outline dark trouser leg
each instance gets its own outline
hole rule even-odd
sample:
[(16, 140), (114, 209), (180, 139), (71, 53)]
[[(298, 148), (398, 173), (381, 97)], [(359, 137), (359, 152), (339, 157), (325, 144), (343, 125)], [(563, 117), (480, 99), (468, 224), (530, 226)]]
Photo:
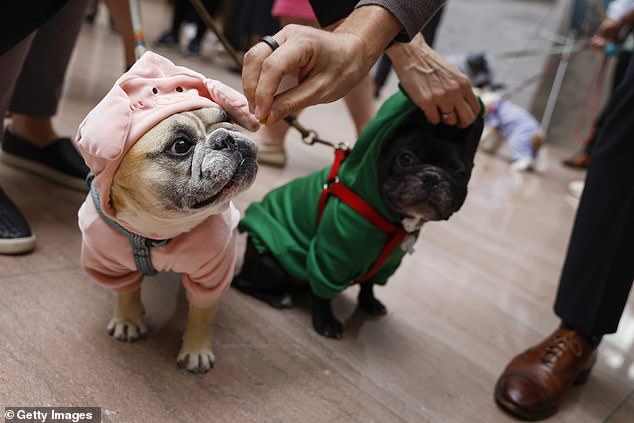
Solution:
[(50, 117), (56, 114), (59, 100), (61, 96), (66, 69), (70, 60), (83, 19), (86, 4), (86, 0), (74, 0), (68, 2), (62, 9), (39, 28), (32, 42), (21, 72), (16, 84), (14, 93), (9, 108), (12, 112), (35, 117)]
[(555, 311), (565, 324), (588, 336), (598, 336), (616, 331), (623, 310), (634, 278), (634, 141), (634, 120), (631, 115), (634, 110), (634, 61), (628, 68), (622, 83), (618, 86), (609, 105), (605, 124), (599, 134), (586, 180), (586, 185), (581, 199), (560, 281), (559, 289), (555, 305)]
[(189, 0), (174, 0), (173, 7), (172, 23), (170, 31), (177, 41), (179, 38), (181, 26), (186, 19), (189, 12), (191, 11), (192, 7)]
[[(611, 96), (613, 95), (618, 85), (623, 81), (632, 56), (632, 52), (622, 52), (619, 56), (614, 70), (611, 89), (612, 91)], [(585, 149), (586, 154), (591, 155), (593, 149), (598, 135), (605, 122), (608, 107), (606, 106), (601, 113), (594, 124), (593, 133), (590, 139), (586, 144)]]
[(12, 98), (14, 91), (16, 82), (22, 69), (23, 64), (26, 58), (35, 33), (26, 37), (4, 54), (0, 56), (0, 135), (4, 130), (4, 117)]

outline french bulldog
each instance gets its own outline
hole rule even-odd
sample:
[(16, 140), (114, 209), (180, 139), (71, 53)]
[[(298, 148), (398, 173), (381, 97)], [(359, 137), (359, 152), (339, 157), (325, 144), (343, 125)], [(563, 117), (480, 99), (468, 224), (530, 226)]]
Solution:
[[(328, 199), (333, 203), (330, 215), (327, 208), (319, 224), (312, 209), (317, 209), (316, 195), (325, 181), (326, 172), (322, 171), (283, 186), (268, 194), (261, 204), (252, 204), (239, 228), (248, 233), (244, 264), (241, 273), (234, 279), (232, 286), (275, 307), (289, 307), (293, 304), (288, 292), (299, 287), (310, 287), (312, 300), (312, 325), (319, 334), (332, 338), (341, 338), (344, 328), (334, 315), (331, 305), (331, 298), (368, 271), (380, 252), (385, 239), (364, 219), (357, 216), (354, 224), (363, 226), (350, 234), (351, 218), (344, 218), (355, 213), (341, 204), (338, 199)], [(378, 211), (382, 206), (385, 214), (411, 234), (396, 251), (394, 260), (386, 262), (371, 278), (361, 284), (358, 299), (359, 308), (373, 315), (385, 315), (388, 309), (373, 295), (374, 284), (384, 284), (398, 266), (405, 250), (409, 250), (424, 222), (447, 220), (459, 210), (465, 201), (474, 158), (483, 126), (482, 115), (467, 129), (441, 125), (433, 126), (426, 123), (423, 113), (405, 100), (396, 98), (397, 106), (389, 108), (382, 118), (372, 123), (366, 131), (378, 132), (393, 119), (399, 118), (400, 108), (409, 113), (388, 136), (370, 142), (381, 144), (373, 150), (365, 145), (368, 137), (365, 131), (355, 147), (365, 149), (353, 159), (354, 150), (347, 160), (354, 161), (338, 175), (352, 190), (365, 197), (380, 197), (372, 203)], [(316, 191), (306, 208), (300, 205), (309, 198), (304, 192)], [(294, 207), (290, 209), (279, 202), (292, 200)], [(349, 176), (353, 166), (355, 175)]]
[(81, 262), (85, 271), (99, 283), (115, 290), (117, 298), (114, 314), (107, 326), (108, 334), (121, 341), (135, 341), (147, 334), (141, 295), (141, 284), (145, 275), (152, 275), (159, 271), (172, 271), (180, 273), (189, 303), (189, 314), (177, 363), (191, 372), (204, 373), (212, 368), (214, 361), (211, 339), (211, 327), (221, 295), (232, 279), (236, 259), (234, 232), (240, 216), (230, 200), (253, 184), (257, 170), (255, 143), (237, 125), (254, 130), (259, 124), (249, 112), (245, 97), (230, 88), (171, 62), (153, 53), (146, 53), (115, 85), (111, 91), (80, 125), (76, 143), (94, 175), (90, 193), (79, 211), (79, 224), (82, 234)]

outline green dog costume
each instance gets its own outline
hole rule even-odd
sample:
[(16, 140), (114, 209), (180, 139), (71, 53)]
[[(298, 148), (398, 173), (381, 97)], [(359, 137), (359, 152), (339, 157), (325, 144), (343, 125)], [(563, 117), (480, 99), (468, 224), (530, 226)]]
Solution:
[[(352, 282), (365, 276), (381, 253), (390, 237), (334, 195), (328, 200), (318, 224), (318, 202), (330, 170), (329, 166), (322, 170), (295, 180), (268, 193), (262, 201), (250, 205), (238, 227), (241, 232), (247, 232), (259, 254), (270, 253), (288, 274), (296, 280), (307, 281), (316, 295), (329, 300), (346, 289)], [(351, 152), (343, 162), (338, 173), (340, 183), (354, 192), (392, 224), (400, 227), (401, 223), (388, 209), (380, 195), (377, 163), (382, 145), (413, 111), (419, 108), (400, 90), (386, 101), (361, 135)], [(396, 247), (379, 268), (364, 281), (383, 286), (398, 267), (407, 251), (406, 247)], [(418, 230), (409, 234), (406, 244), (412, 245), (418, 235)]]

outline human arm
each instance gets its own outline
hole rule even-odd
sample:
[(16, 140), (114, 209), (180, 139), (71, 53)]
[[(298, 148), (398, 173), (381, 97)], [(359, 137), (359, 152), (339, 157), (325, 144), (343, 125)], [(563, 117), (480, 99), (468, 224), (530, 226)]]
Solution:
[(606, 14), (606, 19), (604, 19), (596, 33), (592, 38), (590, 42), (594, 48), (602, 49), (608, 42), (614, 42), (619, 41), (622, 37), (621, 33), (624, 27), (634, 22), (634, 0), (615, 0), (609, 4)]
[(418, 33), (422, 30), (425, 25), (446, 1), (442, 0), (361, 0), (310, 0), (311, 5), (321, 26), (325, 28), (336, 23), (350, 14), (353, 9), (370, 5), (380, 6), (391, 12), (401, 24), (402, 30), (398, 37), (399, 41), (409, 41)]
[[(263, 43), (256, 44), (244, 57), (243, 86), (251, 111), (255, 112), (257, 118), (270, 124), (307, 106), (335, 101), (345, 95), (369, 70), (381, 53), (400, 31), (402, 26), (392, 13), (380, 6), (370, 5), (357, 8), (331, 33), (316, 29), (290, 25), (274, 35), (280, 47), (272, 53), (270, 46)], [(472, 92), (467, 78), (445, 61), (426, 44), (421, 36), (417, 35), (411, 43), (395, 43), (388, 52), (395, 62), (395, 69), (405, 89), (419, 107), (423, 108), (432, 123), (440, 122), (440, 113), (448, 113), (445, 123), (467, 126), (479, 111), (479, 106)], [(276, 95), (283, 76), (296, 76), (299, 84), (295, 87)]]

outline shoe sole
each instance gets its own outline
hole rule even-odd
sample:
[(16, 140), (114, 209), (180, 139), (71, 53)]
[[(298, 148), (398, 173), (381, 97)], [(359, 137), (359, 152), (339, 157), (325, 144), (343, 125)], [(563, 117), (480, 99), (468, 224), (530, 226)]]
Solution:
[(22, 254), (30, 252), (35, 249), (36, 238), (35, 234), (28, 237), (19, 238), (11, 239), (0, 239), (0, 254), (11, 255)]
[(528, 411), (519, 407), (515, 404), (505, 398), (502, 394), (500, 385), (498, 383), (496, 386), (494, 398), (497, 405), (506, 412), (514, 417), (528, 421), (536, 421), (545, 419), (557, 413), (558, 407), (556, 406), (552, 408), (536, 411)]
[(71, 189), (82, 192), (87, 192), (88, 188), (84, 180), (76, 177), (72, 177), (35, 162), (27, 160), (1, 150), (0, 155), (0, 161), (8, 165), (37, 175), (57, 183)]
[[(506, 412), (517, 418), (528, 421), (536, 421), (543, 420), (552, 416), (557, 413), (559, 409), (558, 405), (550, 408), (534, 411), (530, 411), (522, 408), (505, 398), (502, 392), (500, 381), (497, 381), (495, 389), (494, 398), (497, 405)], [(592, 368), (581, 371), (573, 382), (573, 386), (580, 386), (586, 383), (590, 375)]]

